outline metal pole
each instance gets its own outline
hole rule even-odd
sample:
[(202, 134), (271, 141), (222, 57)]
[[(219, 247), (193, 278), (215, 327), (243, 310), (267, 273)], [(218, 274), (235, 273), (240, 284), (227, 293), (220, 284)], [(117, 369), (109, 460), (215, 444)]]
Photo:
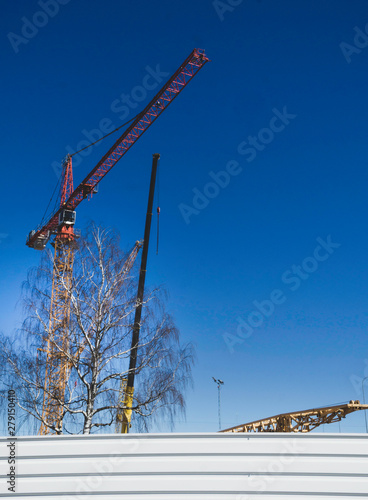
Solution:
[(218, 412), (219, 426), (219, 430), (221, 430), (221, 385), (225, 384), (224, 383), (223, 381), (219, 379), (214, 379), (216, 378), (212, 377), (214, 381), (217, 385), (218, 391)]
[(219, 426), (219, 430), (221, 430), (221, 387), (222, 386), (218, 385), (218, 410)]
[[(362, 384), (363, 402), (363, 404), (365, 404), (365, 400), (364, 385), (365, 380), (367, 380), (368, 378), (368, 376), (367, 375), (364, 379), (363, 377)], [(364, 410), (365, 420), (366, 433), (368, 433), (367, 413), (367, 410)]]
[(142, 311), (148, 252), (152, 213), (154, 196), (157, 167), (160, 154), (153, 154), (153, 158), (150, 185), (146, 219), (140, 271), (139, 277), (137, 298), (131, 348), (129, 369), (124, 404), (128, 409), (124, 411), (122, 429), (122, 433), (128, 433), (129, 431), (132, 410), (131, 407), (133, 402), (134, 382), (137, 357), (137, 352), (139, 339)]

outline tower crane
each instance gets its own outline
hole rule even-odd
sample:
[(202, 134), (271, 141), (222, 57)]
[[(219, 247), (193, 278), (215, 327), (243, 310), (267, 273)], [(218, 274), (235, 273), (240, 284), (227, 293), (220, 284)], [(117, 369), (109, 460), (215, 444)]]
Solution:
[[(197, 73), (209, 60), (203, 49), (194, 49), (164, 85), (142, 112), (138, 114), (131, 124), (79, 185), (74, 190), (73, 183), (72, 159), (69, 154), (62, 164), (61, 190), (60, 205), (45, 222), (29, 233), (26, 244), (31, 248), (43, 250), (51, 238), (54, 251), (53, 275), (48, 338), (44, 340), (46, 356), (46, 370), (40, 434), (49, 434), (50, 428), (56, 433), (62, 433), (63, 405), (70, 364), (62, 353), (67, 352), (68, 344), (69, 306), (68, 298), (72, 282), (74, 251), (78, 234), (74, 229), (76, 217), (76, 207), (85, 199), (92, 196), (96, 191), (98, 184), (179, 94)], [(132, 266), (137, 250), (136, 246), (127, 260)], [(62, 346), (58, 350), (55, 346)]]

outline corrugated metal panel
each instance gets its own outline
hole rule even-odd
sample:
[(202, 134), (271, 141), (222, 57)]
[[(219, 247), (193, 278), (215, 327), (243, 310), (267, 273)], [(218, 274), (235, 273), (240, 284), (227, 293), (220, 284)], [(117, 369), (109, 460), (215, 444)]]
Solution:
[(105, 498), (113, 499), (158, 500), (273, 500), (285, 498), (289, 500), (312, 500), (368, 498), (368, 435), (354, 434), (163, 434), (137, 435), (131, 434), (126, 436), (117, 435), (18, 437), (16, 443), (16, 493), (8, 492), (9, 466), (7, 459), (9, 439), (5, 438), (0, 439), (0, 497), (24, 498), (29, 497), (47, 500), (66, 499), (99, 500)]

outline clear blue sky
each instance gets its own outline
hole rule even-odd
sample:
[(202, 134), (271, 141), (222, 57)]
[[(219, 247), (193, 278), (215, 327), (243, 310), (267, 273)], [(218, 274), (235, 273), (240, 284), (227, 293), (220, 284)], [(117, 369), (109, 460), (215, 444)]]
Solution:
[[(217, 431), (217, 390), (211, 376), (225, 380), (222, 392), (222, 423), (225, 427), (283, 412), (362, 398), (361, 379), (368, 374), (367, 307), (368, 286), (367, 187), (367, 150), (368, 107), (367, 90), (368, 38), (364, 33), (368, 21), (367, 2), (342, 0), (311, 1), (229, 0), (215, 3), (211, 0), (171, 0), (130, 2), (73, 0), (58, 2), (58, 13), (40, 14), (42, 1), (3, 2), (0, 22), (2, 71), (1, 84), (2, 181), (0, 235), (0, 329), (11, 335), (19, 326), (22, 318), (19, 306), (20, 288), (30, 266), (38, 265), (39, 253), (25, 246), (26, 234), (39, 223), (57, 179), (53, 165), (99, 128), (103, 119), (116, 128), (147, 104), (158, 90), (152, 77), (141, 102), (142, 86), (151, 70), (171, 75), (194, 47), (204, 48), (211, 59), (176, 100), (101, 183), (99, 194), (78, 208), (76, 226), (82, 228), (91, 219), (120, 230), (126, 250), (142, 236), (152, 153), (160, 152), (160, 249), (158, 257), (152, 245), (149, 257), (148, 284), (163, 284), (170, 293), (170, 308), (181, 331), (183, 342), (194, 341), (197, 351), (193, 390), (187, 393), (187, 423), (177, 422), (176, 431)], [(79, 181), (90, 171), (112, 142), (108, 139), (94, 147), (91, 153), (75, 161), (75, 182)], [(364, 432), (364, 418), (361, 411), (340, 424), (341, 432)], [(128, 114), (122, 111), (121, 94), (133, 96)], [(192, 200), (198, 191), (213, 196), (207, 200)], [(193, 209), (185, 222), (182, 204)], [(232, 167), (232, 176), (217, 173)], [(276, 305), (262, 303), (272, 295)], [(213, 175), (224, 187), (214, 185)], [(339, 431), (338, 425), (324, 429)]]

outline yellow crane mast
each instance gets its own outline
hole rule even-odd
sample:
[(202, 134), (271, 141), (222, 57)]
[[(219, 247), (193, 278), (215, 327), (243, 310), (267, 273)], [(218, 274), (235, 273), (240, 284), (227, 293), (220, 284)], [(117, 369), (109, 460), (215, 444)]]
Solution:
[[(39, 433), (44, 434), (51, 433), (50, 424), (56, 433), (61, 433), (64, 408), (63, 408), (65, 389), (68, 377), (68, 363), (66, 354), (69, 346), (69, 337), (68, 333), (69, 327), (70, 292), (72, 283), (75, 237), (73, 226), (75, 221), (75, 212), (68, 210), (63, 210), (60, 215), (58, 228), (53, 245), (54, 249), (53, 274), (49, 323), (49, 336), (43, 340), (45, 346), (42, 350), (46, 352), (46, 367), (42, 415), (42, 421)], [(68, 156), (63, 165), (62, 186), (60, 206), (64, 206), (67, 199), (73, 191), (72, 157)]]

